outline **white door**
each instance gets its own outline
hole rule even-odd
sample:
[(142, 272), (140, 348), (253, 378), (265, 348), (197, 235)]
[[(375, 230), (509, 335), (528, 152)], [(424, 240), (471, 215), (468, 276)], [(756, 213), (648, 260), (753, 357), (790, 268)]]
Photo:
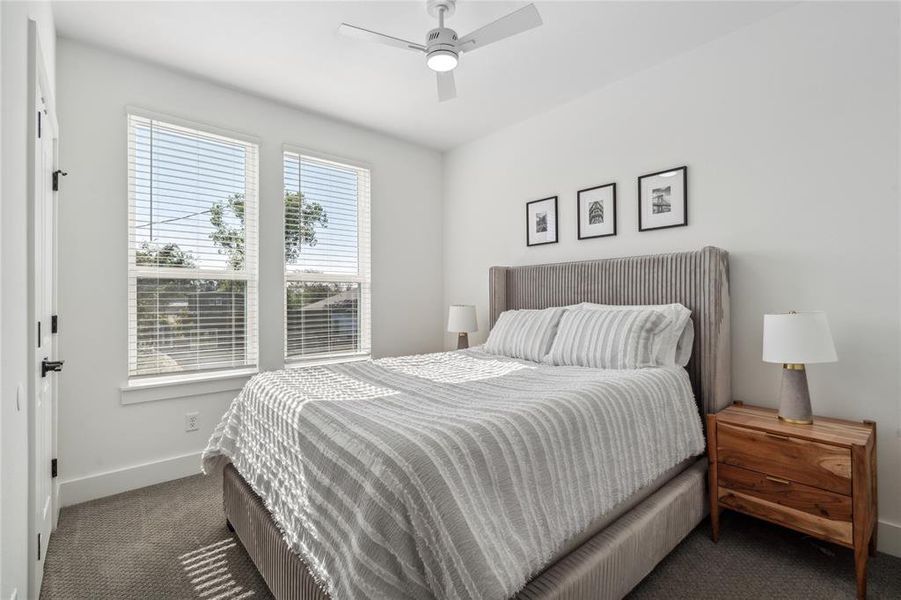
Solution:
[(31, 534), (30, 551), (31, 579), (33, 596), (37, 597), (41, 586), (46, 549), (55, 517), (52, 488), (51, 464), (54, 434), (53, 416), (55, 411), (55, 370), (61, 366), (55, 363), (52, 314), (54, 309), (54, 274), (55, 238), (54, 234), (55, 194), (53, 190), (53, 180), (56, 131), (52, 116), (48, 114), (42, 91), (38, 84), (34, 114), (35, 122), (33, 222), (34, 253), (33, 258), (33, 290), (35, 326), (36, 330), (34, 353), (34, 400), (29, 414), (30, 436), (30, 530)]

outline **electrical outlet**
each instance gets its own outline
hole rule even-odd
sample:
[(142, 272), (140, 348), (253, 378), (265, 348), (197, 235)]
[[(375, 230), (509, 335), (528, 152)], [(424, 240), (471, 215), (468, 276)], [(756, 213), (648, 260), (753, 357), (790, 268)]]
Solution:
[(185, 432), (197, 431), (199, 426), (199, 412), (191, 412), (185, 414)]

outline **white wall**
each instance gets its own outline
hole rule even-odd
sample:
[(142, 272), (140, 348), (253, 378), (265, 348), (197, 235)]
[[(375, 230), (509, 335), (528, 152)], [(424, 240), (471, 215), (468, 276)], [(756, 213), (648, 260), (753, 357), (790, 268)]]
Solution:
[[(4, 502), (4, 489), (0, 482), (0, 598), (4, 593), (4, 573), (7, 560), (4, 556), (3, 542)], [(0, 367), (0, 479), (4, 475), (3, 428), (6, 400), (2, 367)], [(4, 81), (2, 74), (5, 70), (0, 72), (0, 208), (2, 205), (4, 196), (2, 182), (3, 146), (3, 124), (4, 120), (3, 109), (4, 103), (3, 99)], [(4, 328), (2, 293), (2, 284), (0, 284), (0, 340), (2, 340)], [(3, 10), (0, 6), (0, 67), (2, 67), (3, 49), (2, 39), (3, 23)], [(2, 244), (0, 244), (0, 283), (3, 279), (3, 257)], [(0, 235), (3, 231), (2, 209), (0, 209)], [(0, 343), (0, 365), (2, 365), (3, 352), (2, 343)]]
[[(252, 135), (260, 139), (261, 246), (260, 263), (261, 369), (281, 368), (283, 335), (282, 144), (288, 143), (325, 153), (368, 161), (372, 169), (372, 274), (373, 354), (379, 356), (440, 350), (442, 345), (441, 208), (442, 165), (439, 153), (395, 139), (284, 106), (61, 38), (58, 45), (61, 166), (69, 172), (60, 192), (60, 356), (67, 361), (61, 379), (59, 450), (63, 504), (199, 471), (199, 454), (235, 391), (122, 406), (119, 387), (127, 382), (127, 195), (125, 106), (130, 105)], [(184, 413), (200, 411), (200, 432), (184, 433)], [(146, 467), (108, 474), (147, 463), (157, 463)]]
[[(0, 126), (2, 130), (0, 178), (0, 273), (0, 355), (0, 486), (0, 531), (2, 535), (0, 546), (0, 598), (7, 600), (15, 591), (19, 598), (29, 598), (27, 570), (28, 426), (26, 407), (30, 381), (28, 366), (28, 288), (27, 283), (28, 257), (28, 200), (27, 195), (28, 161), (28, 125), (33, 111), (28, 105), (28, 35), (29, 19), (36, 22), (51, 86), (54, 81), (55, 31), (49, 2), (2, 2), (0, 6), (2, 32), (0, 36), (0, 95)], [(24, 394), (17, 406), (17, 389), (20, 385)]]
[[(760, 361), (762, 314), (793, 309), (822, 309), (828, 312), (840, 361), (808, 369), (816, 413), (878, 422), (881, 548), (901, 555), (901, 446), (899, 438), (899, 198), (898, 191), (899, 73), (898, 6), (893, 3), (870, 4), (804, 3), (530, 120), (451, 151), (444, 162), (445, 303), (477, 303), (482, 327), (474, 342), (487, 334), (488, 267), (687, 250), (710, 244), (728, 249), (731, 257), (733, 348), (733, 390), (735, 398), (774, 407), (781, 369)], [(689, 167), (689, 227), (637, 233), (637, 175), (685, 164)], [(580, 242), (576, 238), (576, 190), (614, 181), (618, 184), (618, 236)], [(524, 202), (559, 194), (560, 244), (529, 248), (525, 247)]]

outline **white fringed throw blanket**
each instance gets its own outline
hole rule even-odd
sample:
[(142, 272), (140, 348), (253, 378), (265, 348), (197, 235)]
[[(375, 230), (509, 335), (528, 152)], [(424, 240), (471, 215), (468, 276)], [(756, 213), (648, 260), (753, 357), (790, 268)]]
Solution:
[(471, 350), (261, 373), (250, 380), (222, 419), (203, 456), (207, 472), (229, 459), (264, 501), (290, 546), (303, 557), (316, 580), (335, 599), (507, 599), (543, 569), (570, 538), (668, 469), (703, 450), (702, 432), (687, 373), (682, 368), (617, 371), (537, 365)]

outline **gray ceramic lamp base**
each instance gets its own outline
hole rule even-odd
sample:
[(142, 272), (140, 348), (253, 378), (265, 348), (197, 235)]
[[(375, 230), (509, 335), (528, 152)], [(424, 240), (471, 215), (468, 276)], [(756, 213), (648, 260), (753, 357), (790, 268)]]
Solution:
[(458, 333), (458, 338), (457, 349), (467, 349), (469, 346), (468, 337), (468, 333), (464, 332), (460, 332), (462, 333)]
[(803, 364), (786, 364), (783, 369), (780, 393), (780, 401), (779, 418), (784, 421), (797, 424), (809, 424), (813, 422), (813, 417), (810, 400), (806, 371)]

